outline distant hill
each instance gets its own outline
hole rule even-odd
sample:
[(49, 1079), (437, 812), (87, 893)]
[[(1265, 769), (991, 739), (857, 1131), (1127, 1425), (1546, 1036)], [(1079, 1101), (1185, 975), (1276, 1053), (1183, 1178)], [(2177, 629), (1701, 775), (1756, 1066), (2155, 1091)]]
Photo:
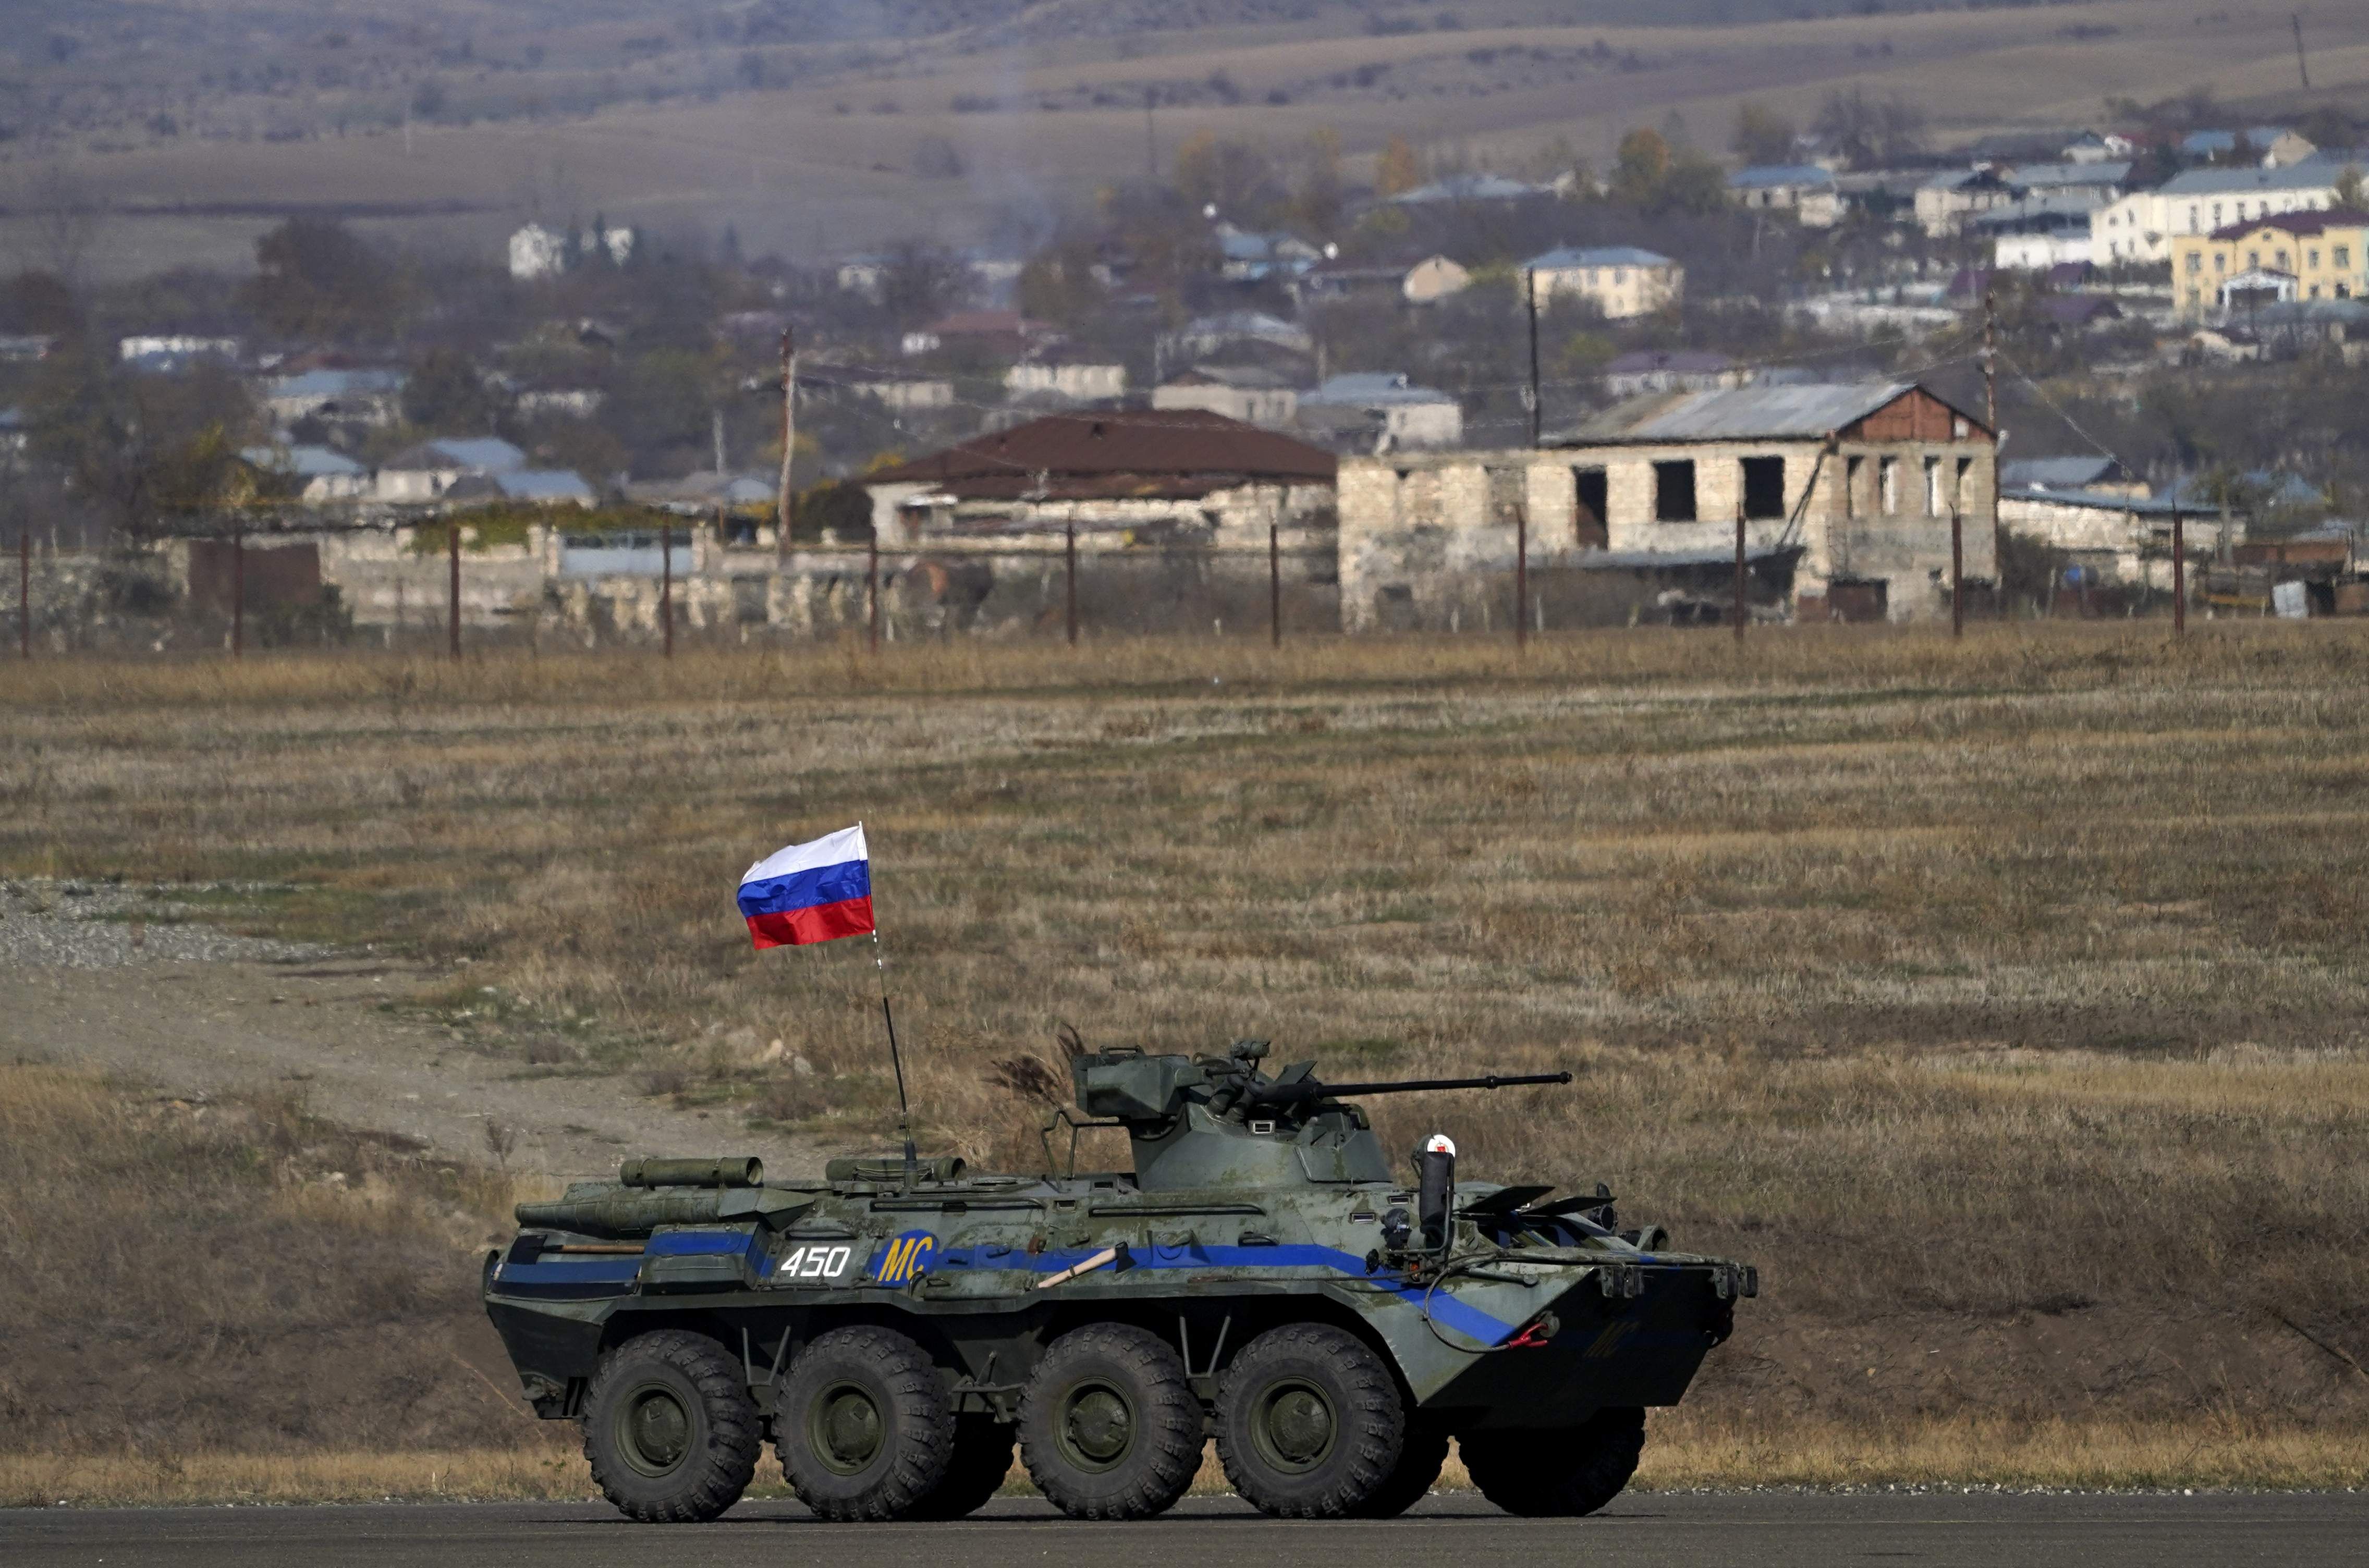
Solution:
[(2369, 73), (2369, 0), (2324, 0), (2305, 21), (2314, 92), (2300, 94), (2286, 10), (2240, 3), (2203, 11), (2140, 0), (1936, 7), (1879, 0), (426, 0), (395, 13), (381, 0), (0, 0), (0, 260), (38, 255), (41, 209), (62, 202), (105, 210), (97, 260), (117, 272), (187, 261), (239, 264), (260, 224), (289, 209), (379, 210), (372, 229), (486, 254), (523, 214), (605, 213), (660, 232), (715, 235), (729, 223), (748, 248), (832, 256), (910, 235), (967, 243), (1074, 203), (1165, 158), (1198, 132), (1297, 146), (1320, 129), (1336, 133), (1356, 179), (1390, 136), (1405, 136), (1434, 164), (1528, 168), (1551, 149), (1603, 166), (1623, 130), (1676, 117), (1701, 145), (1722, 156), (1737, 104), (1757, 98), (1804, 123), (1837, 89), (1912, 98), (1944, 143), (1991, 132), (2098, 123), (2110, 95), (2153, 101), (2204, 85), (2235, 114), (2358, 104)]

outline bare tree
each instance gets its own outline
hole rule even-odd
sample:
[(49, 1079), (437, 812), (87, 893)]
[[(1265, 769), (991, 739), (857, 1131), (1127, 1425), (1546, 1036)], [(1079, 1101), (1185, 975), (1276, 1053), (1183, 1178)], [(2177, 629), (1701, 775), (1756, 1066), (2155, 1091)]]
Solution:
[(86, 269), (95, 246), (103, 214), (101, 205), (93, 193), (61, 157), (48, 163), (31, 183), (29, 208), (31, 222), (29, 238), (23, 245), (23, 263), (29, 269), (46, 270), (77, 291), (86, 282)]

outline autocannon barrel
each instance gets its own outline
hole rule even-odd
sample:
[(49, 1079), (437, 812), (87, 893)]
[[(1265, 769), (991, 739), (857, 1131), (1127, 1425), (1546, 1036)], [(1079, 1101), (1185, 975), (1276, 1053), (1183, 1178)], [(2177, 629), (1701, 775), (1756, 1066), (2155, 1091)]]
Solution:
[(1259, 1104), (1296, 1104), (1320, 1099), (1433, 1091), (1473, 1089), (1492, 1090), (1527, 1085), (1571, 1083), (1574, 1075), (1567, 1070), (1552, 1073), (1519, 1075), (1489, 1075), (1467, 1078), (1396, 1081), (1336, 1084), (1307, 1080), (1262, 1085), (1251, 1090), (1245, 1098)]

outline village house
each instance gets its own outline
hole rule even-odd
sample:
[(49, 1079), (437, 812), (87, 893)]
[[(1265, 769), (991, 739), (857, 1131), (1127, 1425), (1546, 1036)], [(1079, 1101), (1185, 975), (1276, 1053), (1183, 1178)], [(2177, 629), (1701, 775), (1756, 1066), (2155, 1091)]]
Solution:
[(1357, 372), (1333, 376), (1299, 398), (1297, 421), (1302, 432), (1338, 449), (1374, 452), (1415, 447), (1452, 446), (1462, 439), (1462, 410), (1458, 399), (1446, 392), (1415, 384), (1402, 372)]
[(1745, 385), (1756, 378), (1753, 371), (1722, 353), (1707, 350), (1665, 349), (1638, 349), (1621, 353), (1605, 363), (1601, 376), (1606, 394), (1618, 400), (1657, 392), (1711, 390)]
[(1135, 541), (1266, 547), (1270, 525), (1331, 533), (1337, 463), (1332, 454), (1298, 441), (1199, 409), (1068, 412), (1042, 418), (864, 476), (876, 538), (903, 549), (927, 542), (935, 549), (967, 540), (1005, 548), (1021, 536), (1058, 549), (1068, 528)]
[(1003, 380), (1007, 395), (1016, 400), (1080, 403), (1116, 399), (1126, 395), (1127, 378), (1125, 364), (1059, 349), (1036, 350), (1008, 369)]
[(1468, 269), (1444, 255), (1435, 255), (1418, 261), (1405, 270), (1399, 286), (1402, 297), (1409, 304), (1429, 304), (1460, 292), (1470, 286), (1471, 276)]
[(275, 422), (284, 426), (307, 418), (379, 425), (392, 423), (399, 415), (399, 399), (406, 378), (400, 371), (379, 369), (318, 369), (267, 379), (260, 387), (260, 400)]
[(2003, 461), (1999, 466), (1999, 486), (2002, 495), (2014, 490), (2075, 490), (2145, 498), (2152, 494), (2151, 486), (2117, 458), (2103, 454), (2077, 454)]
[(871, 398), (890, 411), (902, 414), (950, 407), (955, 400), (955, 385), (950, 378), (923, 372), (861, 365), (825, 365), (798, 373), (798, 398), (802, 403), (818, 395), (829, 399), (849, 395)]
[(1813, 164), (1793, 166), (1753, 166), (1735, 172), (1728, 179), (1729, 200), (1744, 210), (1757, 212), (1782, 212), (1790, 214), (1804, 228), (1832, 228), (1843, 216), (1847, 205), (1833, 171)]
[(1961, 520), (1965, 578), (1994, 580), (1995, 438), (1978, 419), (1916, 383), (1746, 387), (1648, 396), (1618, 405), (1538, 449), (1407, 452), (1343, 459), (1340, 474), (1341, 605), (1345, 629), (1453, 626), (1504, 593), (1519, 524), (1537, 566), (1635, 580), (1648, 592), (1733, 584), (1736, 529), (1741, 519), (1755, 596), (1773, 612), (1915, 621), (1948, 614), (1952, 515)]
[(1948, 173), (1924, 181), (1916, 189), (1914, 203), (1916, 221), (1927, 238), (1946, 239), (1963, 233), (1971, 218), (2013, 202), (2020, 192), (1996, 168), (1986, 166)]
[(259, 446), (242, 449), (240, 457), (257, 471), (266, 488), (290, 495), (308, 504), (368, 498), (373, 491), (371, 472), (356, 460), (326, 446), (302, 443), (286, 446)]
[(1196, 367), (1173, 377), (1152, 391), (1150, 401), (1153, 409), (1201, 409), (1267, 429), (1285, 429), (1293, 426), (1299, 395), (1289, 378), (1277, 372), (1255, 365), (1211, 365)]
[[(2142, 486), (2065, 487), (2030, 484), (2000, 488), (1997, 520), (2001, 530), (2054, 552), (2063, 566), (2078, 567), (2093, 581), (2170, 589), (2174, 513), (2185, 511), (2184, 541), (2192, 566), (2219, 550), (2225, 517), (2217, 508), (2185, 505), (2171, 498), (2150, 498)], [(2230, 518), (2226, 522), (2231, 544), (2244, 540), (2246, 530), (2242, 518)]]
[(2155, 190), (2130, 193), (2092, 214), (2093, 259), (2101, 265), (2163, 262), (2170, 258), (2172, 239), (2181, 235), (2208, 235), (2228, 224), (2289, 212), (2329, 210), (2338, 204), (2337, 185), (2351, 164), (2315, 157), (2280, 168), (2221, 167), (2193, 169), (2180, 174)]
[(373, 498), (393, 503), (413, 503), (441, 500), (461, 481), (524, 470), (526, 458), (521, 449), (497, 437), (438, 439), (416, 445), (384, 461), (377, 472)]
[(2180, 235), (2172, 239), (2172, 272), (2175, 298), (2181, 315), (2193, 321), (2253, 305), (2297, 301), (2354, 299), (2369, 292), (2369, 213), (2344, 209), (2293, 212), (2231, 224), (2207, 235)]
[(1522, 265), (1542, 310), (1558, 295), (1571, 295), (1592, 303), (1607, 319), (1627, 319), (1652, 314), (1676, 305), (1683, 294), (1684, 269), (1667, 257), (1639, 247), (1637, 246), (1562, 247), (1533, 257)]

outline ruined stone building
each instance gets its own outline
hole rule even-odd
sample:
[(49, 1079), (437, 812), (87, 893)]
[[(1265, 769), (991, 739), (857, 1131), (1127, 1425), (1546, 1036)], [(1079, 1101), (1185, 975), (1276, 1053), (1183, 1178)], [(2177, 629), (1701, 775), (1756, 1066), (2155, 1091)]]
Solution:
[(1732, 593), (1737, 518), (1743, 519), (1753, 599), (1762, 613), (1910, 620), (1948, 614), (1952, 512), (1962, 519), (1964, 578), (1980, 583), (1996, 579), (1996, 455), (1994, 435), (1974, 417), (1915, 383), (1751, 387), (1659, 395), (1625, 401), (1535, 449), (1413, 452), (1343, 459), (1338, 478), (1343, 629), (1457, 628), (1505, 622), (1518, 524), (1525, 524), (1534, 593), (1518, 612), (1557, 625), (1634, 619), (1685, 601), (1716, 601)]

